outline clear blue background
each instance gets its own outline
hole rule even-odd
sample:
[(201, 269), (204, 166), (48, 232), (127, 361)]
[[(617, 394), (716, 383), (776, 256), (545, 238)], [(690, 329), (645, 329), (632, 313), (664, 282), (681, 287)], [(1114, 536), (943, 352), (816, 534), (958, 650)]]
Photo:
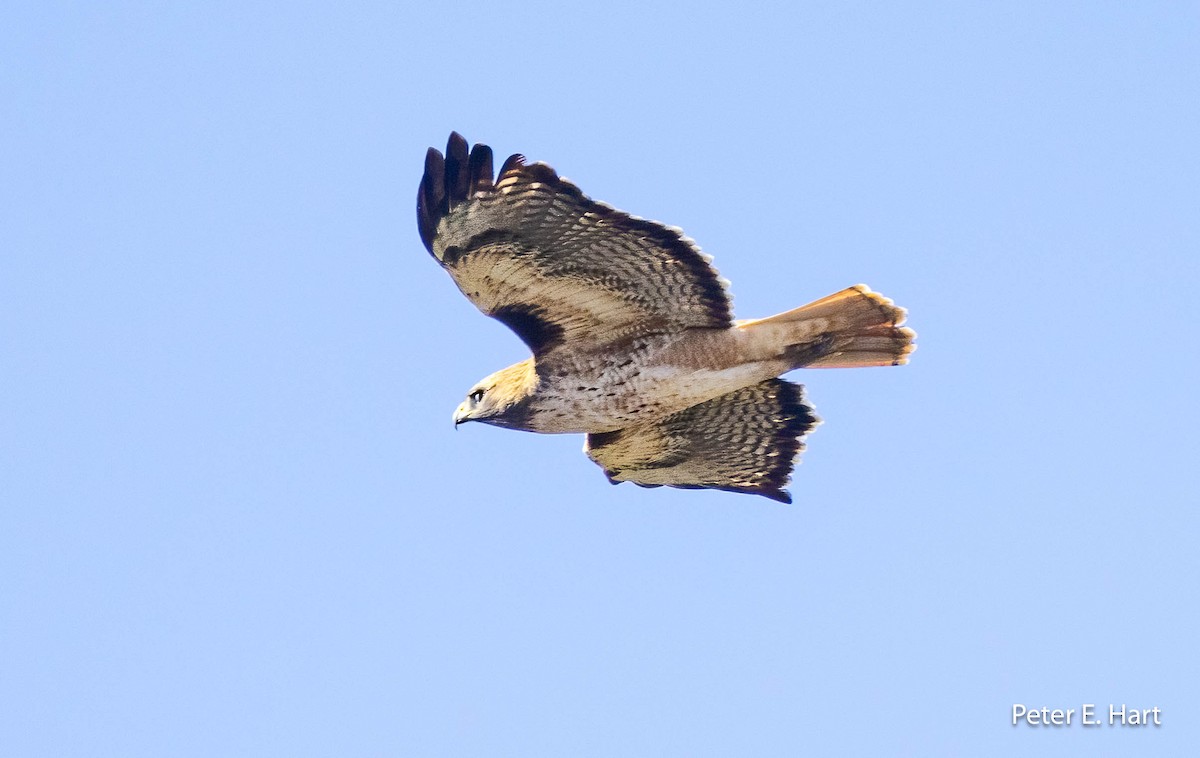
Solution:
[[(1200, 742), (1197, 283), (1200, 272), (1200, 12), (1194, 3), (744, 3), (724, 9), (615, 3), (295, 5), (8, 2), (0, 19), (0, 752), (7, 756), (376, 756), (1191, 755)], [(428, 256), (416, 236), (413, 201), (426, 146), (443, 145), (449, 130), (553, 165), (597, 199), (685, 228), (732, 281), (739, 317), (767, 316), (862, 280), (909, 308), (921, 347), (906, 368), (798, 373), (823, 418), (792, 484), (796, 505), (720, 493), (611, 487), (580, 451), (582, 440), (450, 425), (452, 411), (475, 379), (525, 356), (519, 340), (475, 311)], [(1162, 708), (1159, 729), (1011, 727), (1012, 703), (1078, 709), (1083, 702)]]

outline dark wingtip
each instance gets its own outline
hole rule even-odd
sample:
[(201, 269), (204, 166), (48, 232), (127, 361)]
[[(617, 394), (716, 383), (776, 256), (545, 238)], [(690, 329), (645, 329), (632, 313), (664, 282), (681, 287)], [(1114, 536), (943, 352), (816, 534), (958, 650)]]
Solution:
[(493, 154), (491, 148), (482, 144), (476, 144), (471, 150), (469, 158), (469, 193), (490, 190), (493, 186)]
[(464, 137), (457, 132), (452, 132), (447, 142), (445, 155), (434, 148), (429, 148), (426, 154), (424, 172), (418, 192), (417, 203), (417, 218), (420, 237), (426, 248), (432, 253), (432, 245), (439, 221), (457, 205), (466, 201), (474, 192), (493, 188), (492, 169), (492, 151), (487, 145), (477, 144), (470, 150)]
[(775, 387), (779, 409), (783, 422), (775, 434), (775, 445), (779, 453), (775, 467), (768, 474), (761, 489), (755, 493), (786, 504), (792, 504), (791, 494), (785, 488), (791, 477), (797, 456), (804, 448), (804, 439), (820, 422), (811, 405), (806, 402), (803, 386), (783, 379), (771, 380)]
[(458, 132), (452, 132), (447, 142), (445, 183), (448, 196), (450, 208), (466, 200), (469, 192), (469, 156), (468, 143)]
[(499, 181), (509, 173), (525, 165), (525, 156), (521, 154), (512, 154), (503, 163), (499, 172), (496, 177), (496, 181)]
[(757, 495), (788, 505), (792, 504), (792, 498), (790, 493), (778, 485), (769, 482), (760, 486), (749, 487), (733, 486), (716, 486), (676, 484), (671, 486), (683, 489), (710, 489), (738, 494)]
[(790, 506), (793, 502), (790, 492), (781, 490), (763, 490), (756, 493), (761, 495), (771, 500)]
[(448, 210), (447, 196), (445, 190), (445, 162), (441, 153), (431, 146), (426, 153), (424, 172), (418, 192), (417, 205), (418, 226), (421, 239), (428, 250), (432, 253), (432, 240), (436, 231), (437, 222)]

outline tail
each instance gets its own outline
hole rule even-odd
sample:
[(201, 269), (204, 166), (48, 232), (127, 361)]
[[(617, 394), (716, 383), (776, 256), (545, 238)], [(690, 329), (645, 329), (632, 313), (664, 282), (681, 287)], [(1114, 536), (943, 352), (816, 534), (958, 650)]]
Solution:
[(907, 357), (915, 348), (915, 331), (900, 325), (905, 321), (907, 311), (894, 305), (892, 301), (860, 284), (795, 309), (763, 319), (736, 322), (737, 328), (759, 330), (767, 327), (773, 332), (782, 329), (781, 337), (785, 343), (784, 354), (794, 359), (795, 367), (834, 368), (901, 365), (907, 363)]

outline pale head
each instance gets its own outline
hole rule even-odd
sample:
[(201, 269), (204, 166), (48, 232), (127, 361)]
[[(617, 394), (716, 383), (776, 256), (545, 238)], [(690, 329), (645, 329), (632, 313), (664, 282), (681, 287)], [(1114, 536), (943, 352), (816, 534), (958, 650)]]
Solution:
[(536, 388), (537, 380), (532, 358), (498, 371), (479, 381), (468, 392), (466, 398), (457, 408), (453, 417), (455, 426), (468, 421), (477, 421), (505, 427), (519, 426), (525, 414), (526, 401)]

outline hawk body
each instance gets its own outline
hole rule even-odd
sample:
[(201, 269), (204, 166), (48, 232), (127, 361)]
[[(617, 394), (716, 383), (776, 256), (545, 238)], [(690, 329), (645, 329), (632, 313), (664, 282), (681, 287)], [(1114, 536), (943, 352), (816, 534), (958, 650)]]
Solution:
[(491, 149), (451, 135), (445, 156), (430, 148), (418, 194), (417, 215), (422, 242), (479, 310), (505, 323), (529, 346), (532, 357), (479, 381), (456, 412), (454, 422), (479, 421), (509, 428), (546, 433), (588, 433), (586, 451), (612, 481), (754, 493), (790, 503), (785, 487), (803, 436), (818, 423), (799, 386), (775, 377), (799, 367), (900, 365), (912, 349), (913, 332), (901, 326), (905, 311), (861, 285), (765, 320), (733, 321), (727, 285), (697, 246), (677, 230), (631, 216), (590, 199), (544, 164), (526, 165), (521, 155), (510, 156), (493, 179)]
[[(609, 343), (590, 349), (552, 351), (537, 360), (529, 359), (482, 380), (472, 391), (484, 390), (485, 395), (514, 386), (525, 387), (516, 406), (490, 422), (500, 426), (544, 433), (580, 433), (613, 431), (653, 418), (663, 417), (741, 388), (772, 378), (790, 369), (793, 357), (762, 355), (760, 360), (743, 360), (751, 354), (752, 335), (736, 329), (704, 330), (629, 338), (616, 345)], [(821, 352), (825, 342), (814, 342), (815, 352)], [(621, 360), (612, 360), (619, 351)]]

